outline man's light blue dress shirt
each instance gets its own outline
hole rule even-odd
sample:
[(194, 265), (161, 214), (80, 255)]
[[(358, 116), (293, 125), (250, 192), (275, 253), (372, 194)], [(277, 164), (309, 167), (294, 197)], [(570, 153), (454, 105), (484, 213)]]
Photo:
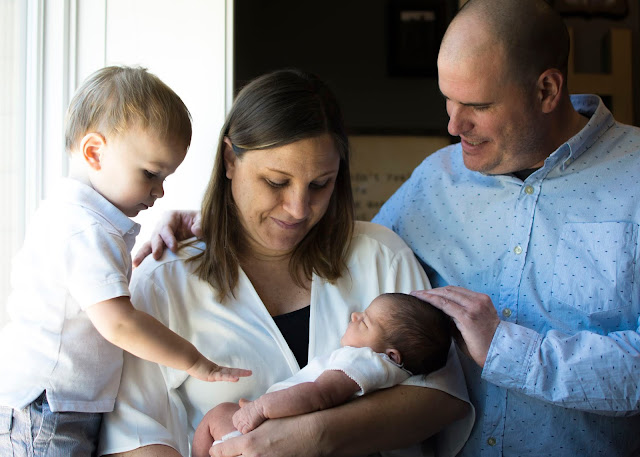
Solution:
[(459, 143), (430, 155), (382, 208), (373, 221), (390, 227), (407, 242), (425, 267), (433, 286), (456, 285), (489, 295), (501, 319), (483, 370), (461, 353), (470, 397), (476, 408), (477, 423), (461, 456), (640, 456), (640, 129), (617, 123), (597, 96), (572, 96), (574, 107), (591, 120), (584, 129), (556, 150), (540, 168), (523, 181), (511, 175), (488, 176), (465, 168)]

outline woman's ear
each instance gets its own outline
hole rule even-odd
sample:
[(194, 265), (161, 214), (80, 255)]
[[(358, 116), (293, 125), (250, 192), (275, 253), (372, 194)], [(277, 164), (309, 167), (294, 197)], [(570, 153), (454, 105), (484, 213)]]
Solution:
[(560, 103), (565, 78), (560, 70), (554, 69), (548, 69), (539, 76), (536, 87), (538, 100), (539, 100), (542, 112), (546, 114), (553, 112)]
[(85, 135), (80, 142), (80, 149), (84, 160), (91, 168), (97, 171), (101, 169), (101, 165), (100, 161), (104, 146), (106, 146), (106, 140), (101, 134), (93, 132)]
[(402, 365), (402, 359), (401, 355), (399, 351), (395, 349), (387, 349), (386, 348), (385, 353), (392, 361), (398, 365)]
[(233, 149), (232, 144), (229, 138), (225, 136), (223, 142), (223, 151), (225, 167), (226, 177), (232, 180), (235, 169), (235, 164), (237, 157)]

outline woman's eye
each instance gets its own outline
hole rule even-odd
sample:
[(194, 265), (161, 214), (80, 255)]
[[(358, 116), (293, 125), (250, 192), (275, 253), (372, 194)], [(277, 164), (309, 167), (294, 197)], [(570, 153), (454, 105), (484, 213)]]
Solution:
[(318, 183), (319, 182), (312, 182), (309, 187), (312, 189), (322, 189), (326, 187), (328, 185), (329, 181), (330, 180), (326, 180), (326, 181)]
[(268, 179), (265, 179), (265, 180), (269, 186), (276, 188), (281, 188), (286, 186), (287, 182), (275, 182)]

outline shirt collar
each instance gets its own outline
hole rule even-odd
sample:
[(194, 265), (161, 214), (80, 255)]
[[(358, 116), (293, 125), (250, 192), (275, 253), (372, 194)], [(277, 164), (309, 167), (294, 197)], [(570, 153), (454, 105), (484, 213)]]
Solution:
[(567, 150), (568, 154), (562, 163), (563, 170), (587, 150), (608, 130), (616, 123), (613, 116), (598, 96), (594, 95), (571, 95), (571, 99), (574, 109), (584, 116), (590, 118), (588, 122), (582, 130), (572, 137), (557, 150), (552, 156), (562, 154), (563, 156)]
[(62, 178), (58, 187), (58, 197), (63, 200), (80, 206), (99, 215), (110, 223), (122, 236), (129, 235), (138, 236), (140, 229), (140, 225), (132, 220), (94, 189), (87, 185), (77, 180), (69, 178)]

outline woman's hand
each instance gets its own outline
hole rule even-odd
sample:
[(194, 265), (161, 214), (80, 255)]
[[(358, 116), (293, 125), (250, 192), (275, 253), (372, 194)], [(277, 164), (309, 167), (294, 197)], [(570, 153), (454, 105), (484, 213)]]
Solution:
[(328, 455), (335, 457), (360, 456), (386, 449), (402, 448), (422, 441), (468, 413), (469, 407), (465, 402), (450, 396), (444, 392), (429, 388), (401, 385), (368, 394), (339, 406), (308, 414), (276, 419), (269, 419), (247, 434), (221, 443), (211, 448), (210, 455), (216, 457), (234, 457), (238, 455), (253, 457), (318, 457)]
[(318, 441), (320, 426), (314, 413), (300, 416), (296, 416), (278, 419), (271, 419), (262, 423), (259, 427), (247, 434), (223, 442), (211, 448), (210, 455), (214, 457), (235, 457), (241, 455), (245, 457), (318, 457), (322, 454)]
[(174, 253), (178, 246), (178, 242), (190, 238), (194, 236), (198, 237), (202, 236), (200, 211), (193, 211), (182, 210), (180, 211), (169, 211), (164, 213), (159, 220), (157, 225), (154, 230), (149, 241), (145, 242), (133, 258), (133, 266), (137, 267), (150, 253), (156, 260), (160, 259), (166, 246)]

